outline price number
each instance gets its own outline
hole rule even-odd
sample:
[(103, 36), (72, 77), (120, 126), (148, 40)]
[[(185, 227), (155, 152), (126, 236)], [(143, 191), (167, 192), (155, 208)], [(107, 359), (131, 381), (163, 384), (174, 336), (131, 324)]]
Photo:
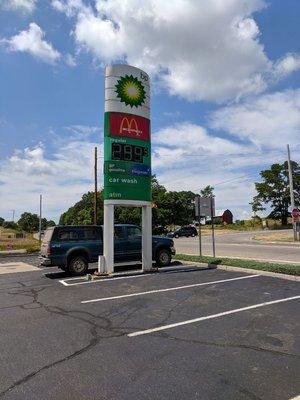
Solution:
[(142, 146), (138, 146), (134, 145), (117, 143), (112, 143), (112, 160), (129, 161), (139, 163), (143, 163), (143, 157), (147, 157), (148, 155), (148, 149)]

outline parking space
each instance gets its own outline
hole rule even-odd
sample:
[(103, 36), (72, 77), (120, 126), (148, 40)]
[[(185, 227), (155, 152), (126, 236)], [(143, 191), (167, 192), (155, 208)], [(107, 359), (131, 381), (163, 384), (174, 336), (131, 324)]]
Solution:
[(40, 399), (43, 392), (43, 399), (183, 399), (241, 399), (288, 400), (300, 394), (300, 344), (299, 335), (300, 283), (253, 274), (213, 269), (199, 269), (194, 266), (187, 266), (148, 275), (124, 276), (98, 281), (70, 279), (57, 270), (50, 270), (0, 275), (1, 350), (0, 379), (0, 399)]

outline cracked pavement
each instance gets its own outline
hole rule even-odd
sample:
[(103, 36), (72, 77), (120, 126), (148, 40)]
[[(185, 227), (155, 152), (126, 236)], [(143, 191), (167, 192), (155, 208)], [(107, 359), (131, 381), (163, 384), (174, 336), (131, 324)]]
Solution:
[(45, 276), (45, 272), (58, 270), (46, 269), (30, 272), (0, 275), (0, 399), (7, 400), (61, 399), (65, 400), (108, 399), (176, 399), (287, 400), (300, 394), (300, 373), (299, 300), (247, 311), (237, 314), (133, 338), (127, 337), (128, 333), (272, 300), (300, 295), (300, 283), (262, 276), (256, 278), (141, 296), (96, 303), (81, 304), (82, 300), (119, 295), (237, 277), (246, 274), (217, 270), (200, 270), (178, 273), (162, 273), (149, 276), (66, 287), (59, 283), (59, 279), (64, 277), (64, 273)]

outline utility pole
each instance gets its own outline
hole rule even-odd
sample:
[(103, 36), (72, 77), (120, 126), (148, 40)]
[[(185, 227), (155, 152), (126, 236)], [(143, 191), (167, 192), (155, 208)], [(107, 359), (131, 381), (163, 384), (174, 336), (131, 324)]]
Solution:
[[(293, 184), (293, 178), (291, 164), (290, 155), (290, 151), (289, 144), (287, 144), (288, 163), (289, 182), (290, 194), (291, 206), (291, 210), (293, 211), (295, 207), (294, 195)], [(296, 225), (293, 221), (293, 225), (294, 241), (298, 240), (297, 239)]]
[(94, 225), (97, 225), (97, 147), (95, 147), (95, 152), (94, 169), (94, 185), (95, 183), (94, 192)]
[(213, 255), (214, 259), (216, 257), (215, 246), (215, 239), (214, 222), (214, 197), (212, 196), (210, 196), (210, 203), (211, 215), (211, 219), (212, 237), (212, 241)]
[(198, 207), (199, 213), (199, 222), (198, 231), (199, 247), (199, 254), (201, 258), (202, 256), (202, 240), (201, 223), (201, 195), (199, 195), (198, 199), (199, 203)]
[(39, 211), (39, 242), (41, 242), (42, 230), (42, 195), (40, 194)]

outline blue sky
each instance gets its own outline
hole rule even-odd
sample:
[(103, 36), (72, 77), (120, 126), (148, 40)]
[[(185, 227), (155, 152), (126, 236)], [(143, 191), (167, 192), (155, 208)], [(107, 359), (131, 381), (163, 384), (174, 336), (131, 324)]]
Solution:
[(125, 62), (143, 68), (152, 78), (152, 110), (153, 170), (160, 182), (170, 189), (196, 191), (210, 183), (216, 188), (217, 209), (231, 208), (236, 218), (248, 218), (251, 214), (249, 204), (254, 194), (254, 184), (260, 170), (275, 162), (282, 162), (285, 157), (285, 145), (290, 142), (293, 158), (299, 162), (300, 94), (300, 29), (299, 25), (300, 1), (222, 0), (146, 0), (142, 2), (135, 0), (2, 0), (0, 6), (0, 72), (1, 88), (0, 111), (0, 215), (7, 219), (11, 217), (11, 210), (15, 208), (17, 219), (23, 211), (37, 212), (39, 193), (45, 195), (45, 216), (55, 219), (92, 187), (92, 162), (94, 145), (102, 155), (103, 101), (104, 89), (103, 66), (116, 62)]

